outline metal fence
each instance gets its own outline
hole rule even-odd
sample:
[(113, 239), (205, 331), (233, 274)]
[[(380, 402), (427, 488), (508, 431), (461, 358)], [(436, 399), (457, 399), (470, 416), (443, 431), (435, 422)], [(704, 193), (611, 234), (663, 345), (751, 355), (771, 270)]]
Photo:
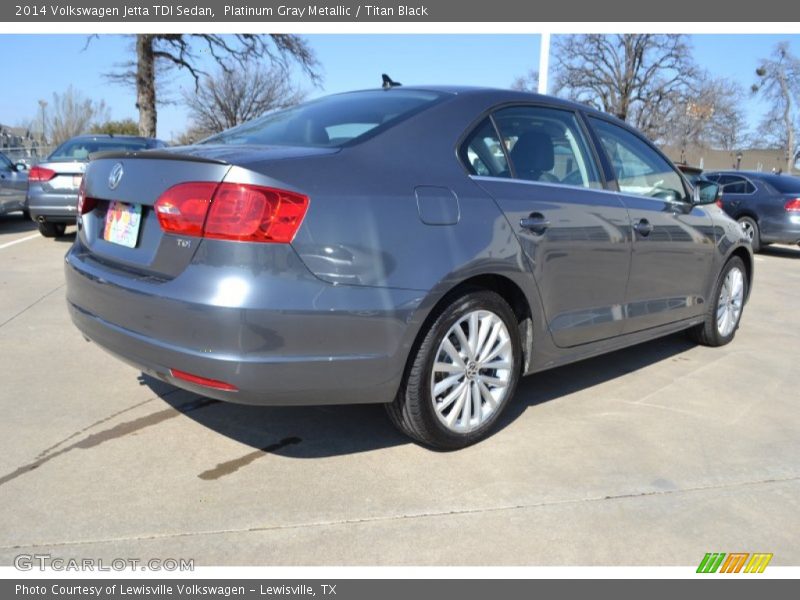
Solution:
[(55, 148), (55, 145), (23, 146), (16, 146), (4, 147), (0, 144), (0, 151), (14, 163), (20, 162), (30, 167), (40, 162), (50, 155)]

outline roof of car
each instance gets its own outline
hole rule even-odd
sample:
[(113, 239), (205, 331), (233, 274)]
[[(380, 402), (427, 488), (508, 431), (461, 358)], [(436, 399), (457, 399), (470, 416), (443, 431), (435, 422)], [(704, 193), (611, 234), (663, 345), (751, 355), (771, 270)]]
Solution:
[(82, 140), (105, 139), (136, 140), (140, 140), (145, 141), (150, 140), (157, 141), (161, 141), (156, 138), (152, 138), (144, 136), (123, 135), (109, 134), (85, 134), (81, 135), (75, 136), (71, 140)]
[(452, 85), (403, 85), (390, 88), (371, 88), (353, 91), (385, 91), (389, 93), (394, 90), (429, 91), (444, 94), (463, 96), (475, 96), (479, 95), (492, 96), (498, 102), (544, 102), (584, 111), (588, 113), (611, 119), (629, 127), (630, 125), (612, 115), (601, 111), (589, 105), (549, 95), (540, 94), (528, 91), (476, 86)]

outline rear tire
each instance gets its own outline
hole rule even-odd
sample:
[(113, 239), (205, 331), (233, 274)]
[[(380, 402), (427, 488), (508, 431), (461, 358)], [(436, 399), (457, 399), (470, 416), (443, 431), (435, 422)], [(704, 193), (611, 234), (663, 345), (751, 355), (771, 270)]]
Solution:
[(512, 399), (520, 376), (523, 359), (517, 321), (512, 309), (502, 297), (492, 291), (474, 291), (457, 298), (439, 314), (411, 355), (402, 384), (394, 401), (386, 406), (389, 416), (398, 429), (415, 440), (433, 449), (452, 450), (471, 445), (486, 437), (502, 412)]
[(741, 258), (733, 257), (724, 265), (714, 289), (713, 302), (709, 303), (704, 322), (687, 331), (697, 343), (708, 346), (715, 347), (724, 345), (732, 341), (739, 326), (744, 306), (744, 301), (747, 297), (748, 285), (745, 266)]
[(45, 222), (38, 222), (38, 228), (41, 235), (47, 238), (54, 238), (61, 237), (65, 234), (66, 228), (66, 224), (62, 223), (53, 223), (45, 221)]
[(761, 249), (762, 245), (760, 237), (760, 230), (757, 221), (750, 217), (745, 216), (739, 218), (738, 221), (751, 242), (752, 249), (754, 253), (759, 252)]

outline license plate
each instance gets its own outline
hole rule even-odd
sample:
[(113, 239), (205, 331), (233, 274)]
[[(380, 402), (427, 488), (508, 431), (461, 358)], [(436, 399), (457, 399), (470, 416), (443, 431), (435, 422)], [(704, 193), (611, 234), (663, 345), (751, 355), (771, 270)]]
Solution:
[(107, 241), (125, 246), (133, 249), (137, 243), (142, 211), (141, 205), (136, 204), (134, 205), (115, 201), (111, 203), (106, 215), (104, 233), (103, 238)]

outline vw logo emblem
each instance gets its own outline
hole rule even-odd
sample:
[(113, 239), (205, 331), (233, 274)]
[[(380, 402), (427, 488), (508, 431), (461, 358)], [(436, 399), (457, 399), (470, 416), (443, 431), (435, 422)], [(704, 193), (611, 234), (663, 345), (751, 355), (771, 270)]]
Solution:
[(108, 185), (109, 189), (114, 190), (118, 187), (124, 173), (123, 164), (118, 162), (112, 168), (109, 175), (108, 180)]

